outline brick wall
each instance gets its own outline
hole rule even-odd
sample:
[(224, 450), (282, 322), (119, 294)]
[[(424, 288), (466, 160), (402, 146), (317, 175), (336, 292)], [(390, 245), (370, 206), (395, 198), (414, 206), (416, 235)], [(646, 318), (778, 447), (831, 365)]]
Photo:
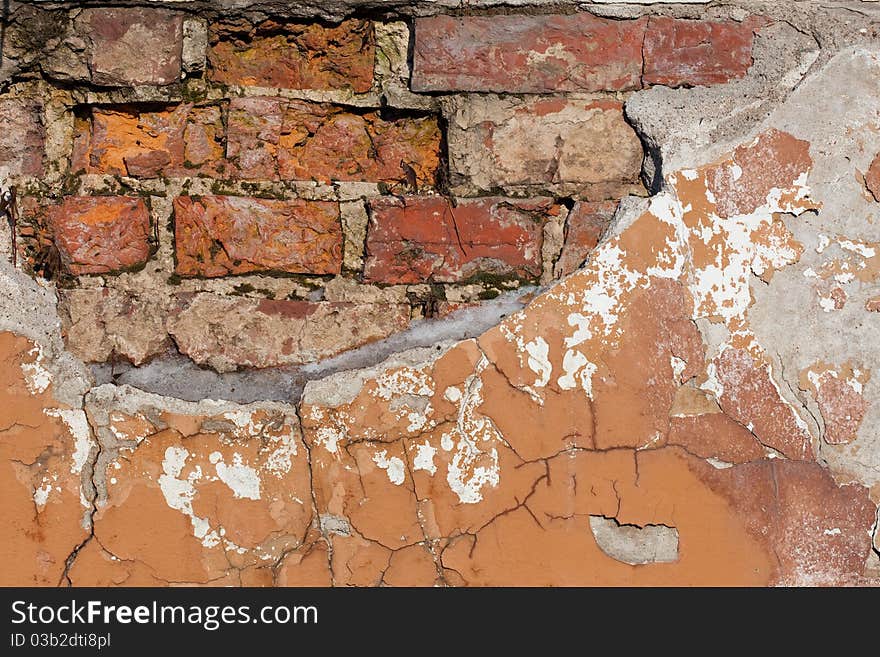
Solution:
[[(164, 9), (122, 8), (52, 15), (62, 47), (40, 61), (44, 80), (19, 83), (0, 103), (0, 153), (8, 174), (21, 184), (19, 258), (26, 268), (60, 283), (70, 350), (88, 362), (119, 356), (140, 364), (173, 344), (193, 359), (222, 369), (302, 363), (387, 336), (421, 317), (469, 305), (525, 284), (549, 282), (578, 268), (598, 241), (622, 196), (647, 194), (640, 180), (644, 147), (622, 111), (629, 93), (656, 84), (676, 86), (717, 84), (746, 75), (759, 19), (706, 21), (656, 17), (616, 20), (585, 13), (558, 15), (435, 16), (394, 23), (351, 18), (335, 24), (241, 19), (212, 20)], [(185, 326), (212, 326), (224, 322), (230, 336), (245, 336), (251, 346), (233, 350)], [(276, 318), (328, 317), (335, 329), (304, 339), (302, 321), (278, 322)], [(108, 352), (107, 325), (118, 327)]]

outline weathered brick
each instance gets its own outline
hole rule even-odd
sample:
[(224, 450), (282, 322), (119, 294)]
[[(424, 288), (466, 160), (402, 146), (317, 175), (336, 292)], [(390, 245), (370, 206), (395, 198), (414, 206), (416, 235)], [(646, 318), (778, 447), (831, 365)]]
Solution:
[(142, 110), (133, 107), (89, 108), (85, 116), (76, 120), (74, 146), (71, 165), (73, 171), (149, 178), (165, 175), (191, 175), (195, 173), (216, 174), (224, 170), (223, 127), (220, 108), (216, 106), (195, 107), (191, 104), (182, 104), (176, 107)]
[(521, 93), (571, 91), (626, 90), (640, 87), (645, 20), (618, 20), (599, 18), (587, 13), (569, 15), (434, 17), (416, 19), (412, 87), (416, 91), (491, 91)]
[(577, 202), (569, 213), (566, 224), (563, 248), (555, 265), (555, 275), (559, 277), (564, 276), (578, 269), (590, 253), (596, 246), (603, 233), (607, 228), (617, 206), (617, 201), (607, 201), (597, 203)]
[(230, 101), (227, 155), (236, 166), (237, 176), (244, 178), (267, 178), (381, 182), (392, 184), (406, 181), (403, 163), (413, 168), (418, 186), (433, 186), (439, 165), (440, 131), (435, 117), (402, 117), (385, 119), (376, 111), (358, 112), (337, 106), (296, 100), (286, 101), (274, 98), (237, 98)]
[(181, 14), (157, 9), (135, 8), (100, 8), (83, 10), (80, 19), (87, 33), (82, 35), (90, 42), (89, 67), (92, 83), (107, 86), (148, 85), (164, 85), (174, 83), (180, 79), (183, 36), (183, 18)]
[(316, 302), (241, 298), (200, 293), (189, 299), (181, 299), (181, 307), (168, 318), (168, 329), (180, 350), (198, 363), (209, 365), (222, 372), (242, 367), (265, 367), (306, 363), (331, 356), (379, 339), (406, 328), (410, 320), (410, 310), (408, 304), (359, 304), (339, 302)]
[(451, 119), (448, 133), (450, 164), (454, 180), (469, 184), (479, 190), (522, 188), (568, 193), (599, 199), (613, 198), (639, 190), (638, 179), (643, 157), (642, 146), (634, 130), (624, 120), (621, 103), (610, 100), (581, 100), (557, 98), (541, 98), (524, 101), (490, 96), (471, 97), (459, 102)]
[(375, 56), (375, 48), (372, 22), (360, 20), (348, 20), (334, 26), (267, 22), (253, 28), (239, 24), (219, 24), (212, 28), (209, 53), (210, 77), (215, 81), (235, 85), (327, 90), (348, 89), (357, 92), (365, 92), (371, 89)]
[(681, 20), (662, 17), (650, 17), (644, 45), (644, 85), (657, 84), (672, 86), (686, 86), (719, 84), (745, 75), (752, 62), (752, 46), (754, 30), (765, 21), (753, 18), (743, 22), (719, 21)]
[(415, 283), (431, 280), (439, 282), (456, 282), (481, 274), (535, 278), (541, 274), (542, 227), (548, 216), (559, 212), (560, 208), (550, 199), (541, 198), (526, 200), (496, 198), (460, 199), (454, 208), (444, 196), (426, 197), (383, 197), (370, 202), (371, 218), (368, 230), (365, 280), (386, 283)]
[(40, 117), (42, 107), (36, 100), (8, 97), (0, 98), (0, 175), (28, 175), (37, 176), (43, 174), (44, 132)]
[(256, 199), (226, 196), (179, 197), (174, 200), (176, 263), (177, 274), (212, 277), (260, 271), (318, 274), (340, 273), (342, 261), (342, 235), (338, 203), (321, 201)]
[(66, 197), (59, 205), (49, 208), (47, 214), (49, 227), (64, 264), (68, 271), (73, 275), (109, 273), (141, 265), (150, 257), (150, 215), (142, 198), (116, 196), (102, 197)]

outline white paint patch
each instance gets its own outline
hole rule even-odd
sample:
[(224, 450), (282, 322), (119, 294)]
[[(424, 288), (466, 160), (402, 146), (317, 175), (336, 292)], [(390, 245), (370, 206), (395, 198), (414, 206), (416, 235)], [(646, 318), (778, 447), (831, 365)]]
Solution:
[(436, 472), (437, 468), (433, 461), (437, 451), (436, 448), (432, 447), (426, 439), (423, 445), (416, 445), (416, 455), (413, 461), (413, 469), (426, 471), (433, 476)]
[(429, 403), (424, 413), (422, 413), (415, 411), (407, 413), (406, 417), (409, 423), (406, 429), (411, 433), (423, 430), (429, 423), (427, 415), (432, 411)]
[(433, 381), (425, 370), (418, 370), (411, 368), (404, 368), (391, 372), (384, 372), (376, 378), (377, 387), (373, 395), (387, 401), (395, 397), (404, 395), (425, 396), (431, 396), (434, 392)]
[(47, 389), (51, 382), (51, 373), (43, 366), (44, 358), (44, 354), (42, 348), (38, 343), (27, 354), (34, 357), (34, 361), (30, 363), (21, 363), (20, 368), (24, 376), (26, 385), (32, 394), (42, 394)]
[(444, 433), (441, 438), (441, 446), (443, 450), (448, 452), (452, 450), (454, 446), (454, 442), (452, 438), (449, 433)]
[(703, 390), (707, 391), (713, 394), (716, 400), (720, 400), (724, 393), (724, 388), (717, 376), (717, 369), (715, 363), (709, 363), (706, 370), (707, 378), (699, 387)]
[(168, 507), (179, 511), (190, 518), (194, 535), (206, 547), (214, 547), (221, 542), (221, 538), (217, 531), (212, 530), (207, 519), (196, 516), (193, 510), (192, 503), (195, 496), (195, 483), (201, 479), (203, 474), (200, 466), (196, 466), (183, 480), (180, 477), (190, 455), (186, 449), (180, 446), (169, 446), (165, 452), (162, 464), (163, 473), (157, 480)]
[(549, 360), (549, 346), (545, 340), (540, 336), (525, 344), (525, 350), (528, 354), (527, 364), (532, 371), (538, 375), (533, 385), (536, 387), (542, 387), (546, 386), (550, 379), (552, 372), (552, 366)]
[(289, 472), (292, 466), (292, 460), (297, 454), (297, 445), (295, 437), (292, 432), (272, 437), (271, 441), (273, 445), (278, 445), (270, 454), (266, 459), (264, 468), (278, 478)]
[(451, 403), (456, 403), (461, 400), (462, 395), (461, 391), (458, 387), (452, 386), (448, 386), (444, 392), (444, 398)]
[(42, 485), (34, 490), (33, 499), (38, 508), (41, 509), (46, 505), (49, 495), (52, 490), (52, 484), (44, 482)]
[(838, 535), (842, 533), (840, 529), (838, 528), (834, 528), (832, 529), (825, 529), (823, 532), (824, 535), (831, 536)]
[(50, 408), (44, 409), (44, 413), (48, 416), (60, 418), (68, 428), (74, 440), (74, 451), (72, 458), (71, 472), (78, 475), (87, 461), (94, 442), (85, 412), (78, 409), (66, 409)]
[(218, 477), (233, 493), (236, 499), (245, 498), (255, 500), (260, 500), (260, 481), (259, 476), (255, 469), (244, 463), (241, 455), (236, 452), (233, 456), (233, 465), (226, 464), (222, 459), (215, 463), (215, 467)]
[(557, 379), (557, 383), (560, 388), (564, 390), (569, 390), (574, 389), (577, 385), (575, 377), (582, 368), (588, 363), (588, 359), (579, 351), (572, 349), (568, 349), (564, 355), (563, 360), (563, 375)]
[(597, 370), (597, 366), (589, 362), (585, 356), (577, 350), (569, 349), (563, 357), (563, 375), (557, 379), (557, 383), (561, 389), (566, 390), (574, 389), (579, 383), (581, 387), (590, 399), (592, 399), (592, 379)]
[(329, 452), (335, 454), (338, 450), (338, 443), (345, 438), (345, 433), (333, 427), (319, 427), (316, 431), (316, 435), (315, 442), (323, 447)]
[(838, 238), (838, 243), (843, 249), (857, 254), (865, 258), (873, 258), (876, 254), (876, 250), (864, 243), (852, 241), (844, 238)]
[(680, 358), (673, 355), (674, 356), (670, 356), (670, 363), (672, 368), (675, 381), (680, 381), (681, 376), (686, 368), (687, 364), (684, 360)]
[(405, 467), (403, 462), (400, 458), (393, 456), (388, 459), (387, 450), (383, 450), (374, 454), (373, 461), (379, 468), (385, 470), (390, 482), (395, 485), (402, 485), (405, 479)]

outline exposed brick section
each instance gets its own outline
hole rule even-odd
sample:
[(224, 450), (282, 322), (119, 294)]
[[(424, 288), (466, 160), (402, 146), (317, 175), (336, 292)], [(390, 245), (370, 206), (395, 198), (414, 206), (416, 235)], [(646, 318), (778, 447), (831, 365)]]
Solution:
[(682, 20), (653, 16), (649, 21), (644, 46), (644, 85), (658, 84), (670, 86), (686, 86), (720, 84), (744, 76), (751, 65), (754, 30), (765, 21), (753, 18), (743, 22)]
[(385, 197), (370, 202), (371, 218), (367, 239), (366, 281), (387, 283), (415, 283), (431, 280), (442, 282), (460, 281), (481, 274), (534, 278), (541, 273), (542, 227), (548, 216), (559, 212), (560, 208), (549, 199), (516, 200), (499, 198), (486, 198), (459, 200), (454, 208), (445, 197)]
[(298, 180), (382, 182), (393, 185), (407, 182), (404, 164), (414, 169), (418, 188), (434, 186), (440, 162), (441, 133), (435, 116), (410, 116), (383, 118), (379, 111), (358, 112), (334, 105), (263, 97), (248, 97), (229, 100), (227, 129), (224, 125), (222, 104), (195, 106), (191, 103), (167, 107), (138, 109), (134, 107), (91, 108), (76, 123), (71, 170), (142, 178), (202, 175), (253, 180)]
[(607, 228), (617, 206), (616, 200), (596, 203), (579, 202), (574, 205), (567, 218), (565, 233), (565, 239), (562, 251), (555, 265), (555, 275), (559, 277), (564, 276), (578, 269), (597, 244), (602, 235)]
[(294, 100), (286, 101), (274, 98), (237, 98), (230, 102), (227, 152), (241, 178), (268, 178), (355, 181), (397, 183), (406, 181), (403, 162), (415, 170), (418, 186), (433, 186), (437, 174), (441, 136), (436, 117), (405, 117), (385, 119), (377, 111), (353, 112), (338, 106)]
[(91, 108), (87, 115), (76, 122), (72, 167), (73, 171), (149, 178), (167, 175), (220, 174), (224, 170), (223, 155), (223, 127), (220, 108), (216, 106), (194, 107), (190, 103), (174, 107), (144, 111), (129, 107), (107, 108)]
[(317, 24), (282, 24), (267, 22), (253, 28), (245, 24), (222, 24), (213, 27), (208, 57), (211, 78), (219, 82), (235, 85), (325, 90), (349, 89), (355, 92), (365, 92), (371, 89), (375, 56), (375, 48), (372, 22), (360, 20), (350, 20), (328, 27)]
[(0, 170), (7, 175), (41, 175), (43, 171), (44, 131), (40, 118), (41, 106), (38, 102), (17, 98), (5, 97), (0, 99)]
[(342, 261), (342, 236), (339, 207), (335, 202), (297, 200), (273, 200), (220, 196), (209, 196), (200, 198), (178, 197), (174, 201), (176, 258), (176, 272), (181, 275), (212, 277), (261, 271), (318, 274), (340, 273)]
[(454, 177), (459, 176), (481, 190), (517, 187), (544, 190), (549, 188), (597, 199), (615, 198), (636, 188), (643, 157), (642, 145), (633, 129), (624, 120), (621, 103), (609, 100), (580, 100), (556, 98), (539, 98), (523, 102), (488, 97), (470, 99), (450, 121), (449, 136), (450, 163)]
[(66, 197), (60, 205), (47, 209), (48, 224), (66, 269), (73, 275), (109, 273), (141, 265), (150, 257), (150, 216), (146, 205), (142, 198), (112, 196), (108, 197)]
[(408, 304), (365, 304), (254, 299), (200, 293), (189, 299), (181, 299), (181, 307), (168, 319), (168, 329), (181, 351), (197, 362), (207, 364), (223, 372), (242, 366), (261, 367), (307, 363), (380, 339), (405, 328), (410, 322), (410, 310)]
[(110, 86), (145, 85), (166, 85), (180, 80), (183, 30), (183, 18), (181, 14), (155, 9), (129, 8), (84, 9), (82, 18), (88, 29), (88, 34), (84, 36), (91, 41), (89, 68), (94, 84)]
[(586, 12), (572, 15), (456, 17), (440, 16), (416, 19), (412, 87), (416, 91), (502, 91), (518, 93), (570, 91), (627, 90), (640, 87), (645, 20), (626, 21), (598, 18)]

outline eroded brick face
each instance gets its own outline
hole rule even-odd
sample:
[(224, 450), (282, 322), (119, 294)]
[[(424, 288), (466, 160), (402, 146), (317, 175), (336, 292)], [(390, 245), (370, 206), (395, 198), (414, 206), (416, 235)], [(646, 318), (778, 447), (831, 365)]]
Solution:
[(582, 13), (566, 15), (440, 16), (416, 19), (412, 85), (415, 91), (463, 91), (525, 93), (624, 91), (657, 84), (669, 86), (720, 84), (743, 76), (750, 67), (753, 31), (767, 21), (752, 18), (742, 22), (679, 19), (656, 17), (622, 20), (596, 17)]
[(590, 101), (558, 98), (541, 98), (519, 101), (489, 97), (470, 97), (459, 109), (450, 128), (450, 163), (453, 172), (480, 190), (525, 188), (535, 190), (556, 189), (594, 199), (613, 198), (628, 190), (636, 191), (643, 154), (642, 146), (634, 130), (624, 120), (621, 103), (613, 100)]
[(166, 85), (179, 81), (181, 68), (183, 18), (181, 14), (146, 8), (103, 8), (84, 10), (81, 19), (87, 27), (91, 45), (89, 66), (94, 84), (113, 86), (142, 85)]
[(348, 111), (341, 107), (300, 101), (283, 101), (273, 98), (244, 98), (231, 100), (229, 111), (228, 154), (238, 176), (247, 179), (278, 178), (289, 180), (356, 181), (395, 183), (406, 180), (403, 164), (415, 170), (417, 185), (433, 187), (439, 166), (440, 134), (436, 119), (406, 117), (386, 119), (378, 112)]
[(222, 143), (224, 137), (220, 111), (217, 107), (195, 108), (190, 104), (141, 110), (134, 106), (109, 108), (90, 108), (76, 124), (76, 132), (71, 167), (75, 171), (90, 173), (152, 178), (164, 175), (191, 175), (200, 171), (203, 166), (209, 171), (213, 165), (220, 172), (224, 155)]
[(725, 22), (678, 20), (653, 16), (649, 21), (644, 44), (644, 63), (643, 80), (645, 84), (657, 84), (669, 86), (720, 84), (744, 76), (752, 64), (752, 48), (754, 31), (763, 21), (752, 19), (740, 23)]
[(549, 216), (559, 213), (560, 208), (549, 199), (535, 199), (525, 202), (512, 199), (488, 198), (452, 202), (442, 197), (416, 198), (375, 200), (370, 206), (371, 220), (368, 230), (365, 274), (366, 280), (384, 283), (412, 283), (434, 280), (440, 282), (461, 281), (483, 272), (491, 275), (534, 278), (541, 273), (542, 226)]
[(212, 26), (208, 58), (211, 78), (221, 83), (263, 87), (276, 87), (292, 89), (349, 89), (355, 92), (367, 92), (372, 85), (375, 50), (372, 24), (368, 21), (351, 20), (327, 27), (322, 25), (267, 22), (250, 29), (246, 25), (224, 24)]
[(340, 272), (342, 259), (342, 237), (338, 203), (298, 200), (286, 201), (219, 196), (198, 197), (178, 197), (174, 202), (176, 270), (180, 275), (213, 277), (259, 271), (318, 274), (335, 274)]
[(541, 93), (567, 91), (620, 91), (640, 87), (645, 20), (619, 21), (594, 17), (589, 14), (540, 16), (509, 15), (478, 17), (459, 17), (441, 16), (417, 19), (415, 23), (415, 48), (413, 56), (413, 89), (419, 91), (490, 91), (520, 93)]
[(62, 261), (69, 272), (74, 275), (116, 272), (145, 264), (150, 255), (152, 232), (149, 211), (142, 198), (112, 196), (114, 197), (67, 197), (59, 204), (45, 209), (47, 226), (60, 253)]
[(1, 98), (0, 103), (0, 167), (7, 168), (6, 175), (24, 175), (39, 176), (43, 170), (44, 143), (45, 135), (40, 116), (43, 105), (34, 99)]

